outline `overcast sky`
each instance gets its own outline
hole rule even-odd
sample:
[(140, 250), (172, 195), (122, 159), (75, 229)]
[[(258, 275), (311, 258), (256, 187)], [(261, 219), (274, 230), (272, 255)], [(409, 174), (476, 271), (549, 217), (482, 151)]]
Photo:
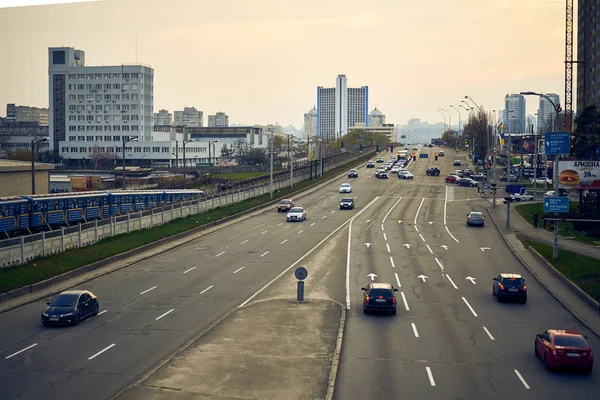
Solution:
[[(525, 91), (557, 92), (564, 104), (564, 50), (565, 0), (243, 0), (105, 0), (87, 3), (0, 9), (0, 45), (3, 55), (0, 65), (0, 115), (5, 116), (5, 103), (48, 107), (47, 47), (66, 45), (86, 51), (86, 65), (112, 65), (136, 61), (136, 36), (137, 40), (137, 61), (154, 67), (154, 110), (165, 108), (172, 111), (194, 106), (208, 115), (222, 110), (230, 116), (230, 123), (261, 124), (277, 122), (302, 127), (304, 113), (316, 103), (316, 86), (334, 87), (337, 74), (346, 74), (349, 87), (369, 86), (370, 108), (377, 106), (391, 123), (404, 123), (413, 117), (436, 123), (443, 120), (437, 108), (448, 108), (455, 124), (458, 114), (448, 106), (457, 105), (466, 94), (488, 109), (503, 109), (504, 94)], [(535, 113), (539, 99), (531, 97), (528, 101), (528, 113)]]

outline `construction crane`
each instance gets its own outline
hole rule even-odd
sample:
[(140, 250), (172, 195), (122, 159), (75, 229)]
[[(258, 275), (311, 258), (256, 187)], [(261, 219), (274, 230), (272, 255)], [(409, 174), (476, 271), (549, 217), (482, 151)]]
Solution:
[(565, 130), (572, 134), (573, 108), (572, 90), (573, 82), (573, 64), (578, 62), (573, 60), (573, 0), (566, 0), (566, 25), (565, 48), (565, 97), (564, 120), (564, 126)]

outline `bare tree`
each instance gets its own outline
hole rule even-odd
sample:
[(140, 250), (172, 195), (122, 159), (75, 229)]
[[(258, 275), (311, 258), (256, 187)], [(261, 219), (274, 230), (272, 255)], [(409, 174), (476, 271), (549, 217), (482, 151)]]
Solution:
[(492, 147), (493, 141), (491, 119), (488, 113), (487, 113), (482, 106), (479, 111), (470, 115), (464, 127), (464, 132), (470, 148), (472, 148), (477, 157), (485, 159), (488, 151)]
[(116, 158), (116, 154), (111, 152), (106, 152), (96, 144), (91, 150), (88, 155), (88, 159), (93, 163), (95, 169), (107, 169), (113, 166)]

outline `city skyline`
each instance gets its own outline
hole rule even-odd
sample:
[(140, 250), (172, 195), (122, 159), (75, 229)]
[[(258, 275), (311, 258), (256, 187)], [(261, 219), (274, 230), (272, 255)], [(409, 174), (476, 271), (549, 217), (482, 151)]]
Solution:
[[(26, 61), (4, 63), (0, 77), (0, 104), (14, 103), (47, 108), (47, 48), (64, 45), (87, 49), (90, 65), (119, 65), (125, 61), (149, 64), (155, 71), (155, 112), (160, 109), (178, 110), (191, 103), (200, 110), (226, 109), (234, 123), (263, 124), (279, 121), (283, 125), (303, 126), (303, 115), (316, 101), (314, 87), (329, 82), (331, 77), (343, 73), (369, 85), (371, 100), (385, 110), (389, 122), (401, 123), (415, 117), (435, 123), (441, 121), (437, 108), (458, 105), (465, 94), (490, 110), (503, 108), (504, 94), (530, 90), (564, 94), (564, 5), (562, 1), (488, 1), (460, 0), (453, 4), (440, 3), (433, 12), (426, 4), (394, 4), (376, 1), (367, 11), (359, 1), (335, 2), (323, 4), (308, 0), (303, 7), (319, 11), (312, 16), (295, 10), (288, 1), (257, 1), (251, 5), (207, 2), (182, 0), (170, 2), (130, 0), (0, 9), (1, 43), (12, 58)], [(347, 60), (356, 47), (367, 45), (382, 55), (380, 61), (369, 58)], [(315, 67), (307, 68), (299, 54), (313, 54), (320, 59)], [(179, 10), (182, 16), (174, 20), (161, 19), (166, 7)], [(527, 113), (535, 113), (538, 101), (528, 98)], [(338, 36), (348, 39), (334, 46), (326, 38)], [(502, 57), (502, 49), (511, 48), (511, 57)], [(185, 52), (192, 44), (198, 48), (196, 52)], [(70, 21), (62, 26), (52, 21)], [(277, 63), (272, 62), (272, 54), (277, 54)], [(143, 21), (161, 21), (147, 25)], [(472, 53), (468, 49), (486, 49)], [(406, 54), (419, 54), (409, 59)]]

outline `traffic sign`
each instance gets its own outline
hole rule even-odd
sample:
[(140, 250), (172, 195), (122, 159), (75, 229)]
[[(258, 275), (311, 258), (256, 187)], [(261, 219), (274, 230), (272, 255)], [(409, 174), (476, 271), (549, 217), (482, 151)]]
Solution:
[(307, 269), (303, 267), (300, 267), (295, 270), (295, 276), (297, 279), (302, 281), (303, 280), (307, 278), (308, 273)]
[(428, 158), (428, 154), (426, 153), (421, 153), (420, 155), (419, 153), (419, 158)]
[(569, 212), (569, 197), (544, 197), (544, 212), (553, 212), (562, 213)]
[(544, 148), (545, 154), (550, 155), (570, 154), (570, 132), (546, 132), (544, 138), (545, 144)]

